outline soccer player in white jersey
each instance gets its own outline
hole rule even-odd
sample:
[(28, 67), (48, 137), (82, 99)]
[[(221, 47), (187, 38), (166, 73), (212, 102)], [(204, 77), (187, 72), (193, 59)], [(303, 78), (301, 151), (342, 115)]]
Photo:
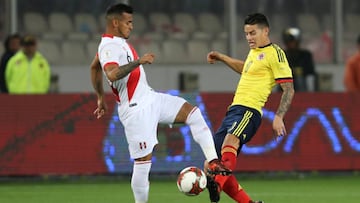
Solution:
[(147, 83), (146, 76), (143, 68), (143, 64), (149, 64), (153, 63), (155, 56), (153, 53), (147, 53), (139, 57), (133, 47), (125, 41), (129, 38), (130, 33), (133, 28), (132, 7), (122, 3), (110, 6), (106, 13), (106, 31), (103, 35), (99, 46), (97, 55), (94, 59), (91, 65), (91, 77), (92, 83), (97, 95), (97, 107), (94, 113), (98, 118), (102, 117), (106, 111), (106, 105), (104, 101), (104, 93), (102, 81), (103, 72), (116, 98), (118, 105), (118, 112), (119, 118), (124, 127), (130, 155), (134, 160), (133, 171), (131, 181), (131, 187), (134, 195), (135, 203), (145, 203), (148, 201), (149, 185), (149, 176), (151, 165), (152, 152), (154, 147), (158, 142), (157, 137), (157, 129), (158, 123), (163, 123), (167, 124), (176, 123), (184, 123), (189, 125), (194, 139), (200, 146), (204, 154), (206, 159), (210, 164), (208, 168), (209, 172), (225, 175), (231, 174), (231, 170), (227, 169), (218, 158), (215, 148), (211, 132), (206, 123), (199, 109), (195, 107), (182, 98), (154, 91)]

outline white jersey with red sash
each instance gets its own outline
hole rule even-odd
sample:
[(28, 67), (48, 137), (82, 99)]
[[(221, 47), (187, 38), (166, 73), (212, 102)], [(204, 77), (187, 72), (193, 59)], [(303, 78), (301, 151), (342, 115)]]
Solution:
[[(140, 65), (125, 77), (116, 81), (112, 82), (108, 80), (118, 103), (118, 110), (119, 118), (124, 127), (126, 138), (129, 145), (129, 149), (130, 155), (133, 159), (145, 156), (152, 152), (154, 146), (158, 143), (157, 136), (157, 129), (158, 123), (163, 123), (168, 124), (173, 123), (178, 113), (185, 102), (183, 98), (153, 91), (148, 85), (143, 67)], [(98, 53), (99, 59), (104, 72), (108, 64), (114, 64), (121, 66), (139, 58), (132, 46), (127, 43), (125, 39), (113, 36), (104, 35), (99, 46)]]
[[(141, 64), (130, 73), (122, 79), (112, 82), (108, 81), (111, 88), (116, 97), (117, 101), (121, 107), (120, 114), (125, 113), (128, 108), (138, 105), (142, 104), (148, 100), (147, 95), (151, 97), (152, 88), (148, 84), (144, 70)], [(98, 54), (101, 65), (104, 71), (108, 64), (115, 64), (119, 66), (125, 65), (132, 61), (136, 60), (139, 58), (135, 50), (131, 45), (127, 43), (125, 39), (118, 37), (104, 34), (98, 48)]]

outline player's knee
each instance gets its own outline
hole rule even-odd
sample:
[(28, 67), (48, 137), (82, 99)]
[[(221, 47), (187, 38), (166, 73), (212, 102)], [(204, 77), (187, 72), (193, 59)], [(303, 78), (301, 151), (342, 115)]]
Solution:
[(133, 159), (136, 161), (141, 161), (139, 162), (144, 161), (150, 161), (152, 158), (152, 153), (149, 154), (143, 157)]
[(189, 116), (193, 111), (193, 110), (198, 107), (196, 107), (191, 104), (187, 102), (185, 102), (178, 113), (175, 119), (175, 122), (182, 123), (186, 123), (187, 120)]
[(185, 123), (189, 125), (197, 124), (199, 123), (203, 123), (204, 121), (204, 119), (199, 108), (195, 107), (193, 107), (191, 111), (188, 113)]
[(240, 145), (240, 141), (239, 137), (236, 136), (232, 134), (227, 134), (223, 142), (222, 147), (227, 146), (232, 146), (234, 148), (238, 149)]
[(190, 112), (186, 120), (186, 124), (189, 125), (189, 126), (194, 137), (196, 140), (197, 135), (203, 135), (205, 134), (211, 136), (211, 133), (209, 128), (201, 113), (200, 109), (199, 109), (196, 107), (194, 107), (193, 111)]

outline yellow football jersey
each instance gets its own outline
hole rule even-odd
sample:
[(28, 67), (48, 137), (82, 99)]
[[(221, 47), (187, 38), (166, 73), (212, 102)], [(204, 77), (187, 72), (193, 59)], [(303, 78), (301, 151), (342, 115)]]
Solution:
[(280, 47), (275, 44), (270, 44), (264, 47), (253, 49), (251, 49), (245, 62), (244, 65), (241, 77), (240, 79), (231, 105), (242, 105), (248, 107), (253, 108), (257, 110), (262, 114), (262, 108), (267, 100), (273, 88), (277, 83), (288, 82), (292, 82), (292, 73), (287, 60), (286, 56), (284, 52)]

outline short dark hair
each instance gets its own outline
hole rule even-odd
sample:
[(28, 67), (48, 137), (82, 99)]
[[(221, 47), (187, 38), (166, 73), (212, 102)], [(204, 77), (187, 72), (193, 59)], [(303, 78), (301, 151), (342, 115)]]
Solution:
[(12, 34), (8, 35), (4, 42), (4, 44), (5, 50), (9, 50), (10, 48), (10, 42), (15, 39), (17, 39), (21, 40), (21, 35), (17, 33)]
[(116, 4), (109, 7), (106, 12), (106, 17), (110, 16), (110, 15), (126, 13), (132, 14), (133, 12), (133, 8), (130, 6), (126, 4), (120, 3), (118, 4)]
[(244, 25), (253, 25), (257, 24), (261, 26), (270, 27), (267, 18), (264, 14), (258, 13), (255, 13), (247, 15), (244, 21)]
[(36, 43), (37, 41), (35, 36), (28, 34), (27, 34), (23, 36), (21, 40), (21, 45), (24, 46), (31, 46), (36, 45)]

